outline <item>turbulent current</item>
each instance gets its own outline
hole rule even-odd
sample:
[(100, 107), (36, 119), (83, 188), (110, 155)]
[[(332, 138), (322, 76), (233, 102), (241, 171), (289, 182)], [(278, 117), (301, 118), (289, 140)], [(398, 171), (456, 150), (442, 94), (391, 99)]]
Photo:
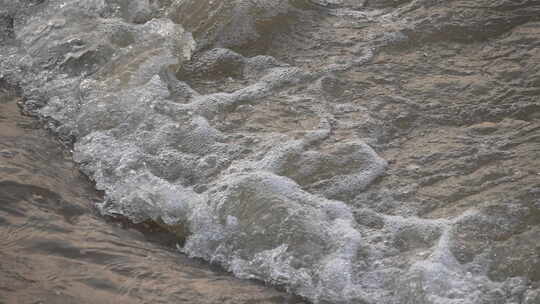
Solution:
[(82, 170), (106, 196), (97, 206), (104, 215), (127, 218), (135, 223), (154, 222), (177, 235), (181, 252), (221, 265), (237, 277), (260, 280), (286, 289), (315, 303), (448, 304), (540, 303), (540, 1), (528, 0), (138, 0), (0, 0), (0, 82), (18, 89), (24, 100), (24, 111), (41, 119), (68, 147)]

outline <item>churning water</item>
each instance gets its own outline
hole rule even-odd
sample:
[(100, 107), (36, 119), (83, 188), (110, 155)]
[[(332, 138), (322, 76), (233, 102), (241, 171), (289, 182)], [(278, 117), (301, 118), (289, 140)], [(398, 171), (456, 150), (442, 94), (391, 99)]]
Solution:
[[(394, 138), (386, 126), (404, 130), (414, 123), (413, 113), (398, 111), (388, 122), (374, 116), (414, 101), (383, 89), (396, 74), (362, 78), (362, 69), (382, 53), (390, 54), (446, 39), (454, 43), (471, 43), (491, 38), (535, 19), (536, 4), (527, 9), (501, 1), (480, 15), (475, 9), (467, 24), (450, 12), (471, 1), (378, 1), (238, 0), (234, 1), (168, 0), (52, 0), (48, 1), (3, 1), (6, 33), (0, 63), (3, 81), (20, 89), (26, 111), (40, 118), (73, 152), (73, 159), (104, 195), (96, 204), (102, 215), (126, 218), (135, 223), (151, 223), (175, 234), (178, 248), (186, 255), (219, 264), (239, 278), (259, 280), (276, 285), (316, 303), (487, 303), (501, 296), (495, 291), (511, 283), (487, 275), (489, 257), (480, 257), (471, 265), (457, 259), (455, 224), (480, 215), (475, 208), (454, 216), (426, 216), (428, 207), (404, 203), (383, 191), (367, 195), (367, 189), (383, 179), (389, 163), (373, 148), (390, 149)], [(121, 267), (127, 264), (124, 252), (102, 252), (77, 248), (62, 238), (25, 245), (51, 255), (67, 254), (87, 262), (102, 259), (95, 254), (121, 260)], [(27, 186), (11, 180), (9, 191), (37, 209), (55, 193), (51, 185)], [(179, 300), (168, 297), (176, 273), (169, 252), (165, 258), (145, 267), (153, 275), (166, 277), (158, 287), (162, 302)], [(78, 207), (51, 206), (67, 223), (87, 214)], [(374, 83), (378, 83), (380, 104), (374, 107), (360, 96)], [(103, 284), (87, 277), (80, 277), (81, 284)], [(493, 22), (487, 30), (477, 30), (478, 22)], [(380, 55), (375, 66), (384, 66), (389, 59)], [(534, 278), (535, 271), (523, 270), (523, 277)], [(92, 241), (98, 242), (109, 232), (100, 232)], [(434, 110), (424, 103), (412, 109)], [(533, 286), (520, 281), (518, 286)], [(383, 101), (386, 93), (392, 101)]]

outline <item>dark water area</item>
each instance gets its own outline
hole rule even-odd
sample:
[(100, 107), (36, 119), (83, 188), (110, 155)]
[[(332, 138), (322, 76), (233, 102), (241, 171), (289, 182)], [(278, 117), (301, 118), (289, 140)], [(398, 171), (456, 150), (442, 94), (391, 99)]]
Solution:
[(209, 303), (300, 303), (298, 299), (258, 283), (236, 279), (219, 269), (181, 255), (174, 248), (175, 238), (153, 227), (144, 224), (136, 226), (120, 221), (107, 221), (98, 215), (92, 206), (103, 198), (87, 178), (79, 172), (76, 166), (58, 142), (44, 130), (38, 121), (20, 114), (17, 97), (5, 92), (0, 97), (0, 303)]

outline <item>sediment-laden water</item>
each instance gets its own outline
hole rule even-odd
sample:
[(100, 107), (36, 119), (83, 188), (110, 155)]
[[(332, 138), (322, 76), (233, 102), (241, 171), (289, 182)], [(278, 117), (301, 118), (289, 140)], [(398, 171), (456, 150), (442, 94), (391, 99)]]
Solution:
[(469, 1), (240, 0), (234, 1), (110, 0), (3, 1), (1, 81), (20, 90), (26, 112), (35, 115), (72, 150), (75, 162), (105, 196), (97, 205), (103, 215), (126, 218), (138, 224), (151, 222), (177, 235), (183, 253), (218, 264), (239, 277), (259, 280), (282, 287), (315, 303), (461, 303), (537, 303), (540, 299), (540, 144), (538, 138), (540, 126), (540, 2), (531, 0)]
[(5, 93), (0, 96), (0, 303), (12, 304), (43, 303), (262, 303), (301, 303), (300, 299), (253, 282), (237, 280), (222, 270), (179, 254), (176, 249), (177, 237), (146, 223), (139, 226), (128, 225), (117, 221), (106, 221), (98, 215), (93, 206), (103, 198), (94, 190), (91, 183), (80, 173), (68, 154), (34, 119), (22, 116), (16, 102), (18, 98)]

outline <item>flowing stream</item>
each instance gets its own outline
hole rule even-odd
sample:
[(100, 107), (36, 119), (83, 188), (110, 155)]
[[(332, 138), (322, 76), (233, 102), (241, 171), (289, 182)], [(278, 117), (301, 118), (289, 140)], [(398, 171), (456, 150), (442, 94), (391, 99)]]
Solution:
[[(0, 82), (18, 94), (23, 111), (55, 136), (59, 144), (40, 144), (47, 138), (39, 128), (27, 134), (12, 124), (32, 125), (29, 119), (18, 117), (12, 101), (4, 103), (1, 115), (7, 117), (4, 145), (31, 145), (27, 152), (4, 150), (1, 159), (10, 162), (29, 156), (18, 165), (27, 171), (7, 166), (2, 176), (6, 203), (1, 206), (12, 215), (3, 221), (13, 260), (44, 255), (72, 259), (82, 267), (91, 264), (112, 277), (97, 281), (85, 271), (72, 270), (82, 277), (56, 284), (116, 290), (108, 282), (125, 290), (121, 294), (174, 304), (187, 294), (208, 290), (208, 301), (237, 301), (238, 291), (212, 287), (214, 272), (187, 267), (210, 276), (196, 279), (182, 274), (185, 256), (218, 265), (237, 278), (262, 282), (315, 303), (364, 304), (535, 304), (540, 302), (540, 4), (535, 0), (0, 0)], [(230, 285), (266, 291), (247, 296), (247, 301), (283, 301), (284, 294), (219, 274)], [(139, 238), (122, 236), (137, 228), (153, 231), (172, 243), (169, 249), (153, 249)], [(101, 216), (134, 225), (128, 230), (112, 228), (91, 214), (92, 205)], [(41, 241), (25, 237), (24, 229), (59, 234)], [(84, 184), (77, 169), (91, 180), (100, 197)], [(108, 247), (114, 238), (127, 248)], [(71, 271), (66, 262), (59, 262), (63, 271)], [(45, 287), (48, 292), (64, 294), (61, 290)], [(76, 165), (64, 157), (68, 151)], [(17, 267), (14, 261), (1, 266)]]
[(176, 250), (177, 238), (161, 229), (146, 224), (137, 226), (124, 222), (104, 220), (95, 210), (95, 203), (102, 201), (102, 195), (95, 190), (92, 183), (82, 175), (68, 153), (61, 149), (61, 145), (34, 119), (22, 116), (16, 102), (21, 100), (5, 91), (0, 97), (0, 271), (0, 303), (226, 303), (302, 303), (300, 299), (258, 283), (235, 279), (220, 268), (187, 257)]

